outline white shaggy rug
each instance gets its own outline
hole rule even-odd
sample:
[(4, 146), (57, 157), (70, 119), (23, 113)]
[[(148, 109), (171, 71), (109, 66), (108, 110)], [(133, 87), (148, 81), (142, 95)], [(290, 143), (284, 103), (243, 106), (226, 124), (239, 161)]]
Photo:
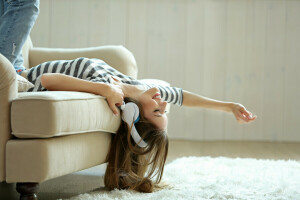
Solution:
[(163, 177), (163, 181), (169, 184), (172, 188), (157, 191), (150, 194), (138, 193), (133, 191), (123, 190), (115, 190), (111, 192), (100, 190), (73, 197), (70, 200), (162, 200), (175, 200), (179, 199), (190, 200), (205, 200), (209, 199), (224, 200), (300, 200), (300, 162), (291, 160), (287, 161), (281, 160), (263, 160), (239, 158), (234, 159), (223, 157), (214, 158), (208, 157), (184, 157), (173, 161), (165, 167), (165, 172)]

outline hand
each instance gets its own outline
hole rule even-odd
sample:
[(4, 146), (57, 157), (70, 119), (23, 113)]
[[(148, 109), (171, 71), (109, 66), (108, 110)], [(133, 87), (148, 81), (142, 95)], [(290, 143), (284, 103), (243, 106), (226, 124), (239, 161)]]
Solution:
[(120, 85), (110, 84), (108, 84), (108, 86), (105, 92), (105, 95), (104, 95), (106, 98), (109, 106), (115, 115), (118, 116), (119, 114), (119, 110), (117, 106), (118, 106), (122, 105), (124, 97), (124, 94), (122, 90)]
[(239, 124), (248, 123), (254, 121), (257, 117), (256, 115), (252, 116), (252, 113), (247, 110), (246, 109), (242, 104), (236, 103), (232, 103), (230, 107), (232, 112), (234, 115)]

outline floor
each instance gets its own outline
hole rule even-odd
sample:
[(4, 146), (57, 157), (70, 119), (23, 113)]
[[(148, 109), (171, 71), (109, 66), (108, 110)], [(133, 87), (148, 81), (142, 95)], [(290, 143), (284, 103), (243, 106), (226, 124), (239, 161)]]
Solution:
[[(189, 156), (206, 156), (217, 157), (222, 156), (234, 158), (236, 157), (247, 158), (286, 160), (291, 159), (300, 161), (300, 143), (282, 143), (260, 142), (250, 142), (228, 141), (219, 141), (203, 142), (195, 141), (171, 140), (170, 143), (169, 154), (167, 160), (167, 164), (178, 157)], [(103, 186), (103, 177), (105, 170), (105, 165), (99, 165), (82, 171), (43, 182), (40, 186), (38, 196), (40, 200), (52, 200), (62, 198), (69, 198), (72, 196), (91, 191)], [(15, 184), (0, 183), (0, 200), (15, 200), (19, 199), (18, 193), (15, 190)]]

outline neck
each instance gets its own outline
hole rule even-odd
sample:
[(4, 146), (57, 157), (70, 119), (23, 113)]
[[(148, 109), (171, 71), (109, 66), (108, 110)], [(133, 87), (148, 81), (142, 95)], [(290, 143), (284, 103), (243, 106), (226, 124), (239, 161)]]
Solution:
[(145, 91), (142, 88), (137, 85), (123, 84), (122, 83), (121, 87), (125, 97), (133, 98), (134, 99), (138, 99), (138, 97)]

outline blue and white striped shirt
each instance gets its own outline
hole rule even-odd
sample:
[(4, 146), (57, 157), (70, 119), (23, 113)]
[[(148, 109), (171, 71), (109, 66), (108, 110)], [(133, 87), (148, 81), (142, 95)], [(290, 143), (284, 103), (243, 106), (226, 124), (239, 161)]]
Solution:
[(37, 91), (46, 91), (48, 90), (41, 85), (41, 78), (42, 74), (49, 73), (60, 73), (89, 81), (96, 82), (110, 83), (110, 76), (116, 76), (124, 83), (134, 85), (140, 85), (147, 89), (151, 88), (156, 87), (160, 90), (162, 100), (166, 101), (166, 102), (182, 106), (182, 100), (183, 96), (182, 92), (182, 88), (172, 87), (155, 84), (150, 84), (144, 83), (129, 76), (123, 74), (110, 66), (103, 61), (99, 59), (94, 58), (90, 59), (90, 58), (81, 57), (73, 60), (63, 60), (51, 61), (45, 62), (30, 69), (27, 76), (28, 80), (35, 86), (28, 90), (28, 92)]

